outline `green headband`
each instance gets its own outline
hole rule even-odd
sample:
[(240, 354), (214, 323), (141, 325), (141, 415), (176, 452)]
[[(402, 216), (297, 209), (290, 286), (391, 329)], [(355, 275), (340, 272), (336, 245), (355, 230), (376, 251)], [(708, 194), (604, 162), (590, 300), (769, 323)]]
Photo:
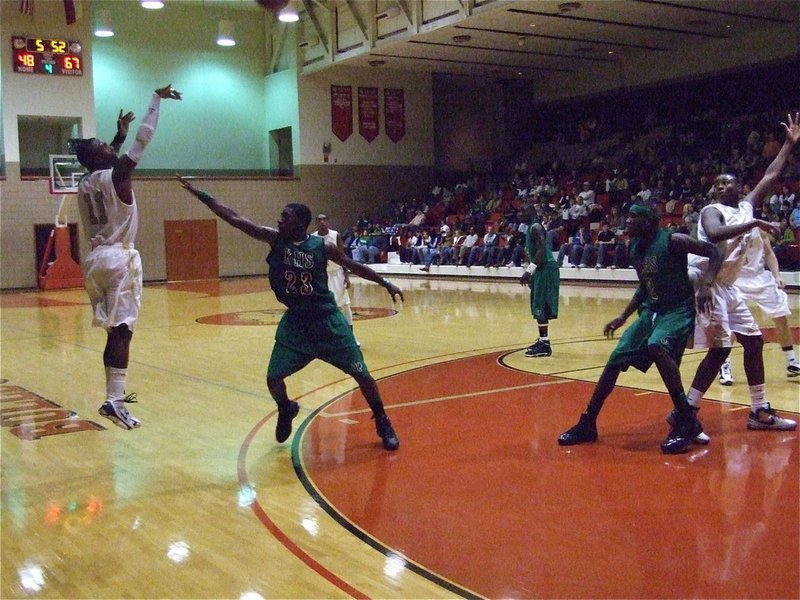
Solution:
[(642, 204), (633, 204), (629, 210), (629, 212), (635, 214), (643, 216), (657, 221), (660, 217), (656, 209)]

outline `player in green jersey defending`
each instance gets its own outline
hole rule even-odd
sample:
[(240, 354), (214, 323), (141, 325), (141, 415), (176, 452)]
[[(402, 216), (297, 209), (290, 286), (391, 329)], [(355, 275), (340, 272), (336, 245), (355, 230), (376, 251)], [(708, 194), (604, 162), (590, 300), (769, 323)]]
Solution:
[(688, 402), (680, 376), (679, 366), (689, 336), (693, 334), (695, 321), (695, 293), (688, 276), (687, 254), (709, 257), (709, 267), (703, 278), (696, 296), (697, 311), (709, 312), (711, 298), (710, 287), (721, 265), (722, 257), (713, 244), (699, 241), (684, 234), (672, 234), (659, 226), (659, 208), (650, 204), (634, 204), (630, 210), (626, 231), (631, 238), (630, 257), (640, 282), (634, 295), (622, 314), (605, 325), (604, 334), (610, 338), (638, 308), (638, 318), (624, 333), (610, 356), (584, 413), (577, 424), (559, 437), (559, 445), (574, 445), (597, 440), (596, 420), (605, 400), (614, 388), (619, 374), (632, 366), (645, 373), (654, 362), (674, 404), (676, 417), (668, 436), (661, 445), (662, 453), (673, 454), (687, 452), (691, 442), (708, 443), (708, 437), (701, 437), (702, 427)]
[(270, 284), (277, 298), (287, 309), (278, 326), (267, 374), (268, 388), (278, 407), (277, 442), (284, 442), (292, 432), (292, 421), (299, 411), (299, 403), (289, 400), (284, 380), (318, 358), (338, 368), (355, 379), (373, 413), (377, 432), (386, 450), (397, 450), (399, 441), (385, 410), (375, 380), (369, 373), (351, 329), (339, 309), (327, 285), (327, 261), (332, 260), (359, 276), (384, 286), (394, 301), (398, 295), (403, 301), (403, 294), (394, 284), (376, 274), (372, 269), (347, 257), (337, 246), (306, 232), (311, 220), (311, 211), (303, 204), (287, 204), (279, 216), (277, 229), (257, 224), (243, 217), (211, 196), (193, 187), (187, 179), (178, 176), (180, 183), (221, 219), (250, 236), (272, 246), (267, 258)]

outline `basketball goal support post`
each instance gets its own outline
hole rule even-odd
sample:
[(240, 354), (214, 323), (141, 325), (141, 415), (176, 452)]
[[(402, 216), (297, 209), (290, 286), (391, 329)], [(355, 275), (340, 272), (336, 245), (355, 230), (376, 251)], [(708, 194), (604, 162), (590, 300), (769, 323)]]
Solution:
[(73, 259), (71, 249), (72, 243), (67, 214), (71, 195), (77, 193), (77, 185), (84, 171), (73, 155), (50, 155), (50, 195), (61, 195), (59, 208), (56, 214), (54, 227), (49, 236), (37, 272), (37, 285), (42, 290), (55, 289), (78, 288), (83, 287), (83, 277), (80, 265)]

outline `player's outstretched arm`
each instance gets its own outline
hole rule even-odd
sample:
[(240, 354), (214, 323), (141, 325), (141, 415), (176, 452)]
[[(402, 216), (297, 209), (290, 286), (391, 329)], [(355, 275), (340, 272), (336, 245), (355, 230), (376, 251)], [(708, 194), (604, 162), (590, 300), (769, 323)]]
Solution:
[(367, 280), (377, 283), (386, 289), (394, 302), (397, 296), (404, 302), (404, 297), (402, 291), (395, 285), (388, 280), (382, 277), (370, 268), (347, 257), (335, 244), (325, 242), (325, 249), (326, 258), (340, 265), (346, 269)]
[(670, 251), (707, 257), (709, 261), (708, 267), (705, 271), (696, 294), (696, 304), (698, 312), (709, 312), (713, 306), (713, 300), (710, 289), (722, 265), (724, 256), (714, 244), (698, 240), (686, 234), (673, 234), (670, 239)]
[(783, 146), (772, 162), (767, 168), (762, 178), (745, 199), (755, 206), (773, 189), (775, 182), (780, 175), (795, 144), (800, 140), (800, 113), (795, 113), (794, 119), (791, 114), (787, 114), (787, 122), (782, 122), (781, 124), (785, 130), (786, 136)]
[(276, 229), (271, 228), (259, 225), (239, 215), (236, 211), (220, 202), (208, 194), (195, 188), (186, 178), (185, 178), (176, 173), (176, 177), (183, 187), (196, 197), (210, 209), (216, 215), (229, 224), (257, 240), (272, 244), (277, 237), (278, 233)]

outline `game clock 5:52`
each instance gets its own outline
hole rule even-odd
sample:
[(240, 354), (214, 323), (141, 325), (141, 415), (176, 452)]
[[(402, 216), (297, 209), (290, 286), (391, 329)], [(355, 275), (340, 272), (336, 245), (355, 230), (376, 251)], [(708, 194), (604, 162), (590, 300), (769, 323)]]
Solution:
[(75, 40), (69, 40), (34, 38), (14, 36), (12, 42), (13, 71), (17, 73), (29, 73), (50, 75), (83, 76), (82, 44)]

